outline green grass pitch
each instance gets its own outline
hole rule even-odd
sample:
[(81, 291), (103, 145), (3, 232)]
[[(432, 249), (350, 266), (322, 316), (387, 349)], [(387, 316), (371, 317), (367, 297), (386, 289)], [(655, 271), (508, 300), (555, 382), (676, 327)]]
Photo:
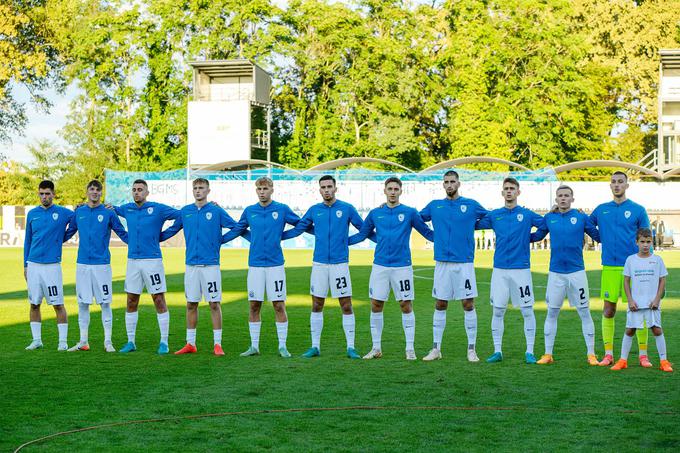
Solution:
[[(523, 451), (606, 450), (680, 450), (680, 359), (674, 374), (638, 367), (636, 345), (631, 355), (631, 368), (622, 372), (587, 366), (578, 315), (570, 309), (561, 313), (555, 351), (556, 363), (550, 366), (531, 366), (523, 364), (524, 338), (520, 312), (514, 308), (507, 312), (502, 364), (468, 363), (465, 358), (466, 343), (460, 303), (450, 304), (443, 346), (444, 359), (433, 363), (406, 362), (399, 307), (393, 302), (386, 304), (382, 360), (352, 361), (344, 357), (345, 344), (338, 301), (327, 300), (321, 357), (310, 360), (298, 357), (309, 345), (309, 282), (311, 251), (286, 251), (289, 327), (288, 347), (295, 357), (287, 361), (278, 357), (273, 311), (269, 303), (264, 306), (260, 358), (237, 357), (249, 344), (246, 294), (247, 250), (223, 250), (224, 359), (211, 355), (212, 336), (208, 307), (201, 304), (196, 355), (157, 357), (159, 333), (150, 296), (142, 296), (137, 337), (138, 352), (129, 355), (104, 353), (99, 309), (94, 308), (90, 328), (90, 353), (57, 353), (54, 311), (43, 304), (43, 351), (23, 351), (30, 339), (25, 285), (22, 274), (20, 249), (0, 249), (0, 315), (0, 451), (9, 451), (30, 440), (61, 431), (124, 421), (231, 412), (247, 412), (242, 414), (110, 427), (58, 437), (27, 447), (26, 451), (243, 451), (266, 450), (303, 451), (470, 451), (495, 449)], [(416, 296), (416, 351), (421, 359), (431, 347), (433, 302), (431, 292), (433, 265), (430, 251), (416, 251), (414, 257)], [(185, 324), (183, 284), (184, 250), (164, 249), (171, 317), (170, 349), (174, 351), (184, 344)], [(352, 250), (351, 258), (357, 328), (356, 345), (361, 354), (370, 350), (368, 283), (372, 253)], [(661, 252), (670, 272), (667, 297), (663, 302), (663, 323), (671, 361), (680, 357), (680, 252)], [(482, 360), (492, 352), (488, 296), (492, 254), (485, 251), (477, 253), (478, 352)], [(125, 249), (114, 249), (114, 344), (118, 349), (126, 342), (124, 320)], [(542, 354), (548, 253), (540, 250), (532, 254), (537, 318), (536, 354)], [(65, 249), (63, 262), (66, 305), (69, 315), (69, 346), (79, 339), (75, 298), (75, 249)], [(586, 253), (596, 333), (596, 352), (602, 356), (599, 253)], [(386, 409), (333, 411), (276, 412), (293, 408), (336, 408), (354, 406), (381, 407)], [(615, 348), (618, 355), (626, 314), (622, 304), (617, 315)], [(650, 359), (658, 367), (655, 343), (650, 333)]]

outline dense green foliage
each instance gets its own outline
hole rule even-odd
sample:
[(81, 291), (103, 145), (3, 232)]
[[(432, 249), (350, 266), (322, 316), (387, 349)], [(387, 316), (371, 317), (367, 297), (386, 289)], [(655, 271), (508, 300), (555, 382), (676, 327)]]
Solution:
[[(296, 168), (340, 157), (365, 156), (391, 159), (416, 170), (455, 156), (486, 155), (506, 158), (534, 168), (582, 159), (607, 158), (636, 161), (652, 148), (657, 110), (658, 49), (680, 45), (680, 0), (454, 0), (423, 2), (400, 0), (291, 0), (283, 3), (266, 0), (211, 0), (130, 2), (125, 0), (9, 0), (0, 7), (6, 20), (0, 23), (0, 58), (12, 63), (0, 70), (0, 138), (24, 126), (23, 111), (8, 89), (9, 83), (24, 84), (37, 94), (49, 82), (75, 85), (80, 89), (63, 132), (69, 171), (63, 175), (66, 199), (89, 178), (102, 177), (104, 168), (151, 170), (179, 168), (186, 162), (186, 105), (191, 93), (191, 70), (187, 63), (192, 60), (248, 58), (273, 73), (273, 159)], [(37, 143), (36, 153), (54, 153), (53, 145)], [(28, 168), (28, 177), (38, 177)]]
[[(143, 294), (137, 336), (139, 351), (129, 355), (104, 353), (99, 310), (94, 307), (90, 327), (90, 353), (57, 353), (53, 310), (43, 305), (43, 351), (28, 352), (23, 349), (30, 341), (25, 285), (22, 278), (21, 249), (0, 249), (0, 264), (8, 277), (0, 281), (0, 335), (1, 427), (0, 450), (8, 452), (27, 441), (61, 431), (131, 420), (257, 410), (262, 413), (114, 427), (53, 438), (25, 451), (258, 451), (539, 451), (611, 451), (613, 438), (620, 451), (677, 451), (680, 441), (677, 425), (680, 414), (679, 372), (669, 373), (637, 366), (635, 345), (629, 369), (619, 372), (587, 365), (579, 317), (573, 309), (564, 309), (560, 316), (553, 366), (524, 365), (524, 339), (521, 314), (509, 308), (505, 321), (504, 360), (501, 364), (469, 363), (465, 360), (466, 337), (460, 303), (450, 303), (443, 343), (443, 360), (432, 363), (405, 361), (400, 312), (394, 300), (386, 303), (382, 360), (350, 361), (344, 357), (344, 338), (338, 301), (328, 299), (319, 359), (298, 358), (309, 345), (309, 280), (312, 251), (286, 250), (289, 327), (288, 346), (294, 357), (286, 361), (277, 356), (273, 309), (264, 305), (260, 358), (237, 357), (249, 344), (245, 285), (247, 256), (244, 250), (222, 251), (225, 358), (213, 357), (208, 306), (201, 304), (197, 334), (198, 355), (157, 357), (158, 327), (149, 295)], [(432, 337), (432, 251), (415, 251), (414, 256), (415, 279), (416, 348), (419, 358), (428, 352)], [(184, 340), (183, 250), (164, 248), (170, 314), (170, 347), (180, 349)], [(370, 348), (368, 281), (372, 253), (352, 250), (351, 258), (356, 318), (356, 347), (363, 354)], [(663, 325), (671, 361), (680, 354), (680, 256), (672, 252), (661, 252), (669, 270), (667, 298), (663, 301)], [(491, 251), (478, 251), (476, 259), (478, 287), (478, 352), (483, 358), (493, 352), (490, 330), (489, 282), (491, 273)], [(123, 282), (125, 270), (125, 248), (113, 248), (112, 257), (114, 288), (113, 342), (119, 348), (125, 340)], [(536, 353), (542, 353), (548, 253), (540, 250), (532, 254), (537, 324)], [(75, 248), (65, 248), (63, 266), (70, 345), (78, 339), (75, 282)], [(586, 265), (593, 298), (599, 294), (599, 253), (586, 252)], [(391, 409), (278, 413), (265, 411), (293, 408), (326, 408), (380, 405)], [(592, 300), (597, 355), (603, 355), (600, 334), (601, 300)], [(615, 349), (619, 350), (625, 315), (622, 309), (618, 314)], [(655, 344), (650, 335), (650, 359), (658, 366)]]

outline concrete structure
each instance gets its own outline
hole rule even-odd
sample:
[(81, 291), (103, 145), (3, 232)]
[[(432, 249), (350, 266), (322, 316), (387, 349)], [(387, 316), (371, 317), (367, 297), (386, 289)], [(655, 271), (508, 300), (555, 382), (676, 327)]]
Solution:
[(266, 71), (248, 60), (214, 60), (190, 62), (194, 70), (193, 83), (193, 100), (188, 103), (188, 168), (195, 169), (228, 161), (258, 159), (271, 160), (270, 143), (270, 99), (271, 77)]

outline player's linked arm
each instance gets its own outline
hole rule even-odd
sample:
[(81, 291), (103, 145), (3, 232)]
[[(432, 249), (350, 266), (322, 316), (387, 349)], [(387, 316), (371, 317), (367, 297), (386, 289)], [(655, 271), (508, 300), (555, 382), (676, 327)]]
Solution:
[(374, 233), (374, 224), (372, 218), (372, 210), (367, 216), (358, 232), (348, 238), (348, 245), (353, 245), (363, 241), (370, 235)]
[(222, 237), (222, 244), (226, 243), (242, 235), (248, 240), (250, 240), (248, 228), (249, 225), (248, 220), (248, 211), (244, 210), (239, 221), (229, 232), (225, 233)]
[(71, 238), (73, 237), (78, 230), (75, 212), (68, 210), (70, 214), (64, 236), (63, 242), (67, 242)]
[(292, 229), (285, 230), (282, 234), (281, 240), (285, 240), (294, 238), (300, 235), (305, 232), (314, 235), (313, 223), (311, 209), (307, 211), (307, 212)]
[(428, 226), (423, 219), (419, 213), (414, 208), (412, 216), (412, 226), (424, 237), (429, 241), (432, 242), (434, 241), (434, 231), (430, 228)]
[(530, 238), (530, 242), (537, 242), (542, 240), (546, 237), (549, 232), (547, 226), (547, 222), (543, 216), (542, 221), (535, 231), (531, 233)]
[(166, 241), (171, 238), (179, 232), (183, 227), (183, 221), (181, 216), (177, 217), (171, 226), (161, 232), (160, 237), (160, 242)]
[(110, 215), (110, 226), (119, 238), (126, 244), (128, 244), (128, 234), (126, 230), (120, 221), (117, 215)]

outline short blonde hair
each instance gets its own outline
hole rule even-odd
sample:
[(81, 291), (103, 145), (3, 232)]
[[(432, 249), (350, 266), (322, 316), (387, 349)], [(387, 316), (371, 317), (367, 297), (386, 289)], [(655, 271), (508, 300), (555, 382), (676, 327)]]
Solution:
[(273, 180), (268, 177), (259, 177), (255, 182), (255, 186), (257, 187), (264, 186), (273, 187)]

